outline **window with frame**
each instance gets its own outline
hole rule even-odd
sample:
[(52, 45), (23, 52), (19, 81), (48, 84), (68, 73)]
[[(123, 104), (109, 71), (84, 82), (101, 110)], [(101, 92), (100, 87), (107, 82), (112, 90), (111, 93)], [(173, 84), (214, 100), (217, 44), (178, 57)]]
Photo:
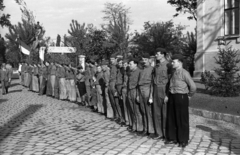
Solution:
[(239, 0), (224, 0), (224, 24), (225, 22), (224, 29), (224, 34), (227, 35), (235, 35), (239, 34)]

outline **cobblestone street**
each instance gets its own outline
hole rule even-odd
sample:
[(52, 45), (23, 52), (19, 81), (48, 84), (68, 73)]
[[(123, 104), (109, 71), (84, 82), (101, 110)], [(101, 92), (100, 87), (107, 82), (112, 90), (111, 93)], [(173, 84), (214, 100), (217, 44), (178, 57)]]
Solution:
[(150, 155), (164, 154), (179, 155), (183, 154), (188, 155), (227, 155), (240, 154), (240, 127), (232, 124), (203, 118), (198, 116), (190, 115), (191, 132), (190, 135), (190, 144), (184, 149), (177, 147), (177, 145), (164, 145), (163, 141), (149, 139), (146, 137), (141, 137), (128, 132), (125, 127), (122, 127), (114, 122), (106, 120), (104, 116), (93, 112), (90, 109), (70, 102), (57, 100), (50, 97), (40, 96), (38, 94), (31, 92), (19, 85), (14, 80), (9, 95), (1, 96), (0, 101), (0, 155), (77, 155), (89, 155), (87, 154), (98, 155), (102, 154), (109, 155), (117, 154), (126, 155)]

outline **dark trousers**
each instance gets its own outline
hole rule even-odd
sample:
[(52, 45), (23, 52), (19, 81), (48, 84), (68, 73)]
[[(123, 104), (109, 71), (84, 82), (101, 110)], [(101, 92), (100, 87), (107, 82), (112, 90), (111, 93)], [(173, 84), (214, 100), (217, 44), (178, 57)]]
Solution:
[(110, 101), (113, 111), (114, 118), (119, 118), (119, 116), (116, 105), (115, 96), (116, 89), (115, 88), (115, 84), (114, 83), (110, 83), (109, 86), (109, 97)]
[(42, 95), (46, 93), (46, 87), (47, 81), (45, 77), (42, 77), (42, 81), (40, 85), (40, 88), (39, 95)]
[(2, 94), (4, 95), (8, 93), (9, 82), (4, 80), (1, 81), (2, 89)]
[(170, 140), (174, 140), (179, 142), (180, 143), (184, 143), (188, 142), (189, 138), (189, 112), (188, 108), (189, 104), (189, 99), (187, 94), (170, 94), (169, 97), (169, 99), (167, 111), (167, 139)]
[(162, 136), (165, 137), (166, 125), (166, 104), (164, 104), (164, 99), (162, 94), (159, 93), (162, 92), (163, 87), (159, 87), (155, 85), (154, 87), (153, 104), (153, 115), (154, 125), (155, 131), (158, 136)]
[(143, 130), (149, 133), (154, 133), (153, 120), (152, 116), (152, 112), (153, 108), (152, 110), (153, 105), (148, 102), (149, 101), (150, 93), (150, 86), (140, 86), (140, 105), (143, 121)]
[(91, 86), (90, 85), (86, 85), (86, 89), (87, 97), (87, 104), (89, 105), (90, 104), (91, 94)]
[(118, 114), (121, 121), (121, 122), (125, 122), (124, 118), (123, 115), (124, 117), (123, 112), (124, 110), (122, 109), (124, 108), (123, 105), (123, 99), (121, 98), (122, 92), (122, 85), (116, 85), (116, 89), (118, 93), (118, 95), (119, 96), (115, 97), (116, 109)]
[(127, 125), (131, 124), (129, 122), (130, 117), (129, 119), (130, 115), (129, 117), (129, 102), (127, 96), (127, 89), (125, 88), (123, 88), (122, 91), (123, 107), (124, 113), (124, 117), (126, 125)]

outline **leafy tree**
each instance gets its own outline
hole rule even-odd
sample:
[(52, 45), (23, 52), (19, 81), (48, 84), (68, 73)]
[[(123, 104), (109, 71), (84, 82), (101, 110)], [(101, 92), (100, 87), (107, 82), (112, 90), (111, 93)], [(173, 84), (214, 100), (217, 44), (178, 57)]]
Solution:
[(78, 55), (82, 54), (86, 54), (87, 52), (87, 48), (89, 47), (85, 46), (88, 44), (89, 40), (89, 38), (87, 34), (88, 29), (87, 28), (84, 22), (82, 25), (77, 22), (79, 21), (73, 20), (72, 19), (72, 23), (70, 25), (70, 30), (68, 30), (68, 32), (70, 35), (70, 36), (65, 38), (65, 40), (66, 44), (70, 45), (74, 47), (76, 47), (77, 51), (76, 54)]
[[(0, 23), (1, 27), (7, 26), (8, 27), (12, 26), (11, 25), (10, 20), (9, 22), (10, 16), (9, 14), (2, 14), (0, 17)], [(3, 0), (0, 0), (0, 11), (3, 11), (5, 7), (3, 4)]]
[(88, 34), (90, 38), (89, 47), (89, 55), (86, 55), (89, 57), (96, 56), (100, 59), (104, 58), (108, 59), (113, 52), (114, 52), (115, 44), (115, 43), (109, 41), (106, 32), (102, 30), (99, 30), (95, 29), (95, 30)]
[(240, 92), (240, 76), (238, 72), (240, 71), (239, 65), (240, 61), (238, 54), (239, 51), (226, 46), (225, 48), (219, 48), (218, 58), (215, 57), (216, 62), (219, 66), (220, 67), (214, 69), (215, 72), (217, 76), (213, 76), (210, 72), (206, 72), (202, 73), (202, 78), (201, 80), (209, 91), (211, 95), (220, 96), (226, 97), (239, 96)]
[(128, 8), (124, 5), (121, 3), (112, 3), (108, 2), (104, 4), (105, 8), (102, 12), (104, 13), (104, 15), (103, 20), (109, 22), (111, 21), (113, 23), (119, 21), (121, 17), (119, 16), (122, 15), (126, 15), (126, 20), (127, 24), (131, 24), (131, 21), (129, 17), (128, 16), (130, 12), (130, 8)]
[(189, 18), (187, 19), (191, 20), (193, 19), (197, 21), (197, 0), (169, 0), (166, 2), (175, 7), (176, 7), (176, 11), (177, 13), (173, 16), (176, 17), (181, 13), (185, 14), (188, 13), (191, 15), (187, 17)]
[[(28, 59), (28, 61), (37, 63), (39, 61), (38, 48), (41, 46), (45, 46), (45, 41), (46, 41), (43, 37), (45, 33), (45, 30), (42, 30), (38, 36), (36, 36), (36, 31), (38, 31), (35, 26), (35, 24), (30, 23), (27, 21), (23, 19), (22, 18), (22, 22), (18, 22), (18, 24), (13, 26), (10, 28), (9, 29), (9, 33), (7, 33), (5, 37), (9, 40), (8, 46), (9, 52), (6, 54), (11, 55), (15, 55), (19, 58), (19, 62), (20, 61), (24, 59)], [(29, 57), (21, 53), (18, 47), (19, 46), (17, 40), (18, 39), (19, 39), (29, 46), (31, 49), (30, 55)], [(9, 56), (8, 58), (11, 59), (13, 58)], [(14, 54), (11, 53), (13, 52)], [(8, 60), (11, 61), (13, 60)]]
[(106, 15), (102, 18), (106, 21), (108, 21), (108, 24), (103, 25), (102, 28), (108, 33), (109, 39), (112, 42), (116, 44), (116, 51), (120, 54), (126, 56), (127, 48), (128, 50), (129, 38), (129, 26), (131, 23), (129, 16), (129, 12), (130, 8), (125, 8), (127, 7), (121, 4), (123, 3), (117, 3), (119, 4), (113, 3), (105, 3), (105, 8), (103, 11), (105, 14)]
[(153, 55), (155, 51), (156, 48), (160, 47), (165, 49), (173, 54), (176, 53), (182, 53), (183, 46), (182, 41), (182, 31), (186, 27), (179, 25), (174, 25), (173, 21), (168, 21), (166, 22), (159, 22), (155, 23), (145, 22), (144, 25), (144, 31), (141, 33), (135, 31), (132, 41), (133, 44), (137, 45), (139, 51), (147, 52), (151, 55)]
[(6, 58), (5, 55), (6, 51), (6, 47), (4, 38), (1, 37), (1, 34), (0, 37), (0, 63), (5, 62), (6, 62)]

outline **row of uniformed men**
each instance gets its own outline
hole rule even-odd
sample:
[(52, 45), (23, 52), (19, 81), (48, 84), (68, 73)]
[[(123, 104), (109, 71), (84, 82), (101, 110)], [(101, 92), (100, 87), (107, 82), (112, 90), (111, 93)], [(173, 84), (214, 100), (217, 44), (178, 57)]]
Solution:
[[(128, 131), (135, 133), (142, 136), (148, 136), (150, 138), (165, 140), (165, 144), (179, 144), (180, 147), (184, 147), (188, 144), (189, 136), (189, 117), (188, 108), (189, 100), (196, 90), (196, 86), (188, 72), (182, 67), (184, 59), (182, 55), (176, 55), (172, 56), (172, 61), (164, 49), (158, 48), (155, 55), (157, 64), (155, 66), (151, 66), (152, 62), (148, 54), (144, 54), (141, 59), (144, 66), (140, 67), (139, 59), (131, 58), (127, 60), (113, 56), (110, 59), (110, 70), (108, 67), (108, 62), (103, 61), (101, 65), (97, 65), (93, 60), (86, 63), (85, 81), (86, 90), (88, 98), (91, 99), (96, 98), (95, 104), (90, 100), (87, 102), (95, 107), (97, 111), (106, 115), (106, 117), (114, 120), (119, 124), (128, 126)], [(90, 90), (96, 90), (96, 94), (95, 92)]]
[(71, 66), (71, 64), (63, 64), (52, 62), (45, 62), (42, 64), (32, 64), (24, 62), (20, 65), (19, 70), (20, 75), (19, 77), (22, 85), (26, 87), (31, 91), (36, 92), (40, 95), (47, 94), (45, 95), (50, 96), (63, 100), (68, 100), (72, 102), (76, 102), (77, 98), (76, 79), (76, 74), (78, 73), (78, 69)]

